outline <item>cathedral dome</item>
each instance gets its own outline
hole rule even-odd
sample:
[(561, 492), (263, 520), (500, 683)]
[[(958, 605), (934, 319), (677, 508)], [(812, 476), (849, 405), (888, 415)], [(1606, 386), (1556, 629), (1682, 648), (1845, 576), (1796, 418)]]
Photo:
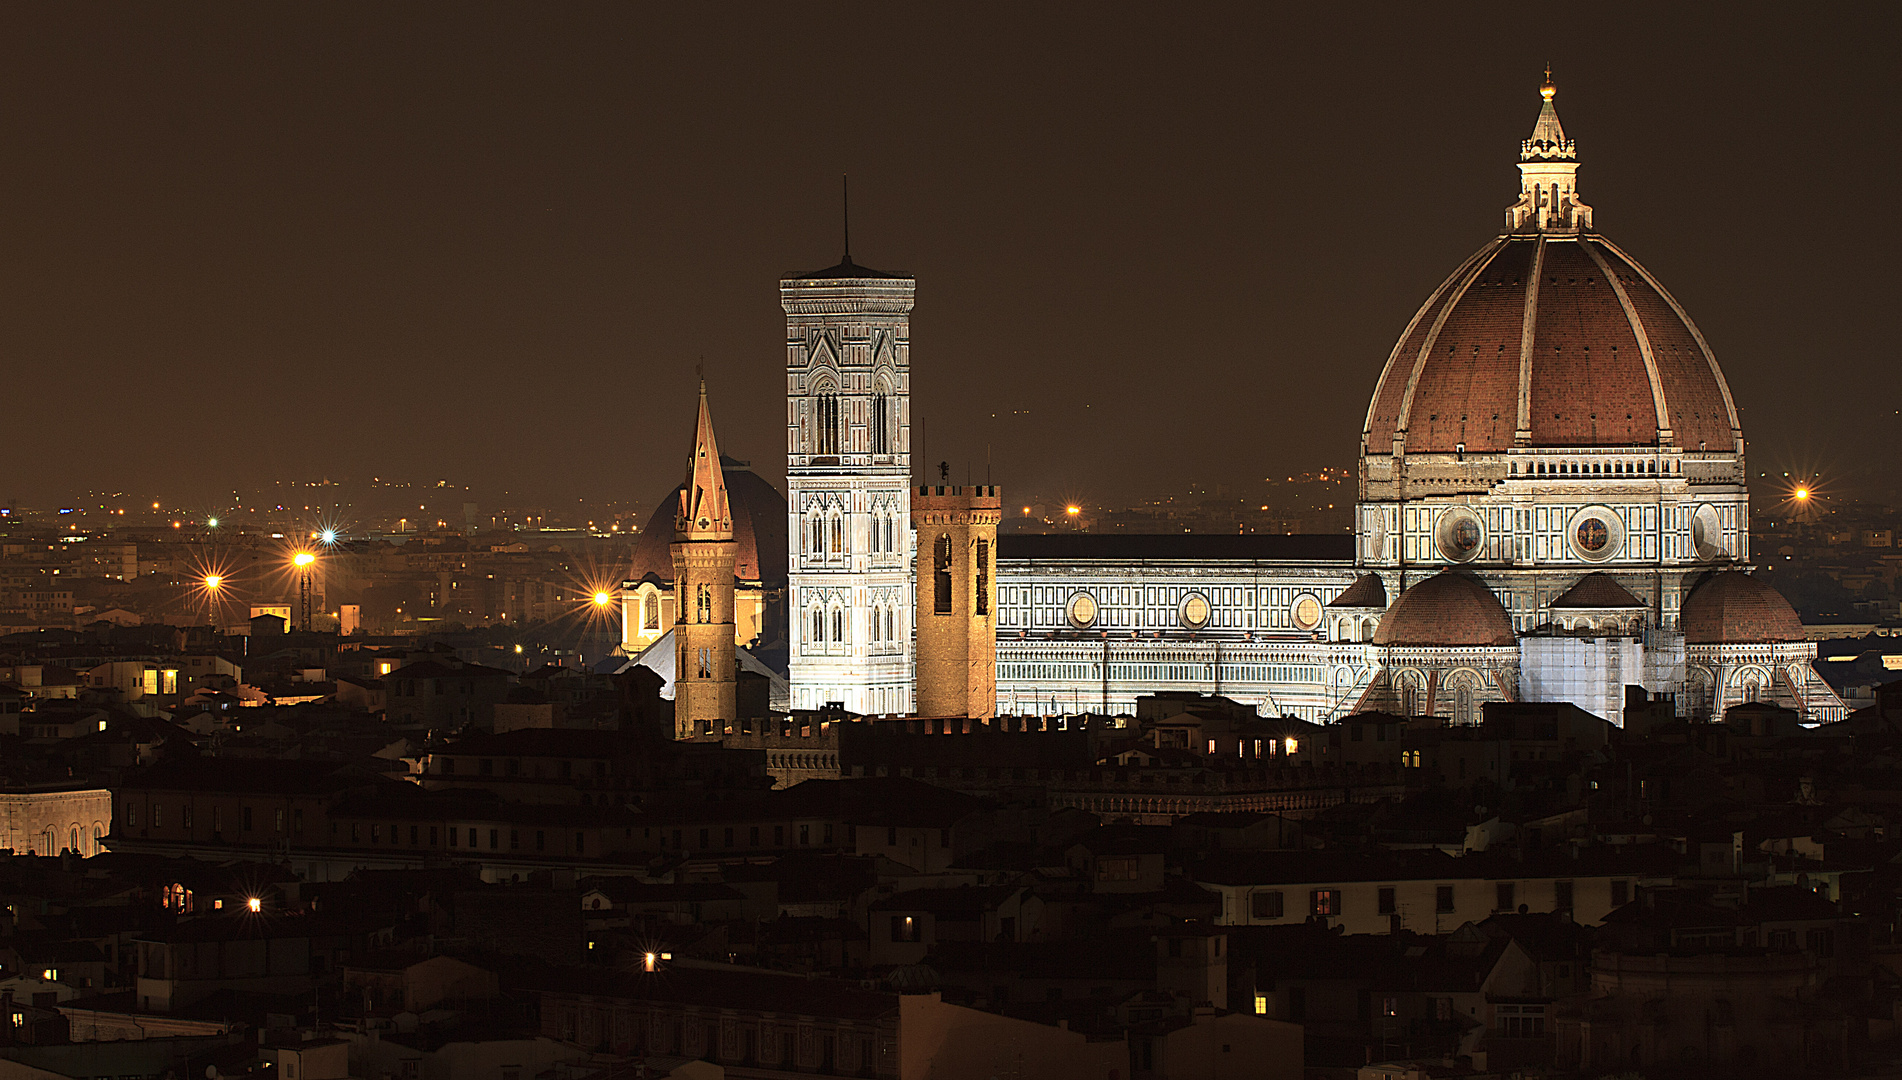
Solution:
[(1549, 82), (1534, 135), (1521, 144), (1521, 200), (1507, 211), (1506, 231), (1470, 257), (1427, 298), (1396, 343), (1377, 384), (1365, 421), (1363, 451), (1367, 455), (1497, 453), (1516, 448), (1657, 447), (1715, 454), (1741, 453), (1741, 433), (1735, 407), (1714, 355), (1684, 310), (1646, 269), (1592, 229), (1592, 210), (1577, 199), (1577, 150), (1558, 123)]
[(1499, 600), (1479, 578), (1467, 573), (1447, 569), (1404, 590), (1383, 616), (1372, 640), (1375, 645), (1479, 647), (1511, 646), (1517, 643), (1511, 619)]
[[(787, 533), (788, 503), (781, 493), (742, 462), (722, 456), (722, 473), (728, 496), (737, 551), (734, 574), (738, 580), (783, 584), (787, 577), (788, 545)], [(674, 580), (671, 546), (674, 535), (674, 518), (685, 486), (683, 482), (662, 499), (634, 543), (630, 579), (637, 581), (651, 575), (663, 583)]]
[(1721, 571), (1702, 581), (1683, 601), (1680, 622), (1687, 644), (1748, 644), (1805, 641), (1806, 634), (1800, 620), (1790, 603), (1771, 585), (1745, 572)]

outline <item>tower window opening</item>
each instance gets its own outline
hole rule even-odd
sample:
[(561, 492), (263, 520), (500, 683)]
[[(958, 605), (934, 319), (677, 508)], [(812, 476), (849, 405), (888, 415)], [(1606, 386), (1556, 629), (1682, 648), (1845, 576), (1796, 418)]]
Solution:
[(819, 643), (825, 641), (824, 628), (824, 613), (815, 608), (812, 613), (812, 624), (810, 642)]
[(837, 555), (843, 551), (844, 543), (844, 537), (843, 522), (841, 517), (834, 515), (830, 522), (830, 552)]
[(990, 554), (990, 545), (988, 541), (978, 540), (976, 547), (976, 554), (974, 612), (980, 616), (988, 616), (990, 612), (989, 592), (990, 576), (988, 567)]
[(819, 392), (815, 400), (815, 426), (814, 453), (821, 455), (836, 455), (840, 453), (840, 412), (838, 394), (829, 390)]
[(890, 397), (882, 391), (873, 397), (872, 426), (872, 453), (880, 455), (891, 454), (890, 437)]
[(698, 679), (712, 679), (712, 648), (702, 647), (698, 649), (696, 670)]
[(661, 601), (658, 594), (650, 594), (642, 601), (643, 615), (643, 625), (645, 629), (654, 630), (659, 630)]
[(844, 642), (845, 638), (844, 629), (844, 616), (842, 608), (834, 608), (832, 615), (832, 641), (837, 642)]
[(952, 612), (952, 542), (949, 534), (944, 534), (939, 537), (934, 546), (934, 614), (947, 615)]
[(697, 587), (696, 602), (696, 622), (703, 623), (709, 623), (713, 621), (712, 612), (712, 598), (710, 586), (706, 584), (701, 584)]

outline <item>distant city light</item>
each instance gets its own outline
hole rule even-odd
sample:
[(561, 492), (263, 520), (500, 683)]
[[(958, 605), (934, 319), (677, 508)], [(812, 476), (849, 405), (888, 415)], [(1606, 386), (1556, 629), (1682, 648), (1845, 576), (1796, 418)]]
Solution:
[(1793, 493), (1793, 497), (1799, 502), (1806, 501), (1811, 497), (1811, 490), (1806, 486), (1798, 486)]
[(600, 607), (606, 607), (611, 603), (612, 599), (611, 594), (605, 591), (598, 591), (593, 594), (592, 600), (595, 606)]
[(1081, 507), (1073, 504), (1066, 507), (1066, 514), (1073, 517), (1080, 514)]
[(309, 567), (316, 559), (315, 555), (307, 551), (300, 551), (295, 553), (292, 559), (293, 564), (300, 568)]
[(249, 911), (255, 913), (261, 911), (262, 901), (260, 897), (252, 897), (248, 899), (247, 904)]
[(214, 573), (205, 576), (204, 581), (205, 587), (209, 590), (216, 590), (221, 587), (223, 580), (222, 575)]
[(329, 528), (324, 528), (319, 535), (321, 542), (327, 545), (332, 545), (337, 543), (338, 535), (335, 529)]
[(212, 517), (208, 519), (208, 526), (212, 528), (217, 528), (219, 525), (219, 519), (216, 517)]

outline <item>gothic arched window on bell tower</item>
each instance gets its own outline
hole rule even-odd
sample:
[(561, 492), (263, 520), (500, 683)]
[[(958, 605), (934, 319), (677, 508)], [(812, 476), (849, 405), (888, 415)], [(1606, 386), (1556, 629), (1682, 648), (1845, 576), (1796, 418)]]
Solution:
[(943, 534), (935, 541), (933, 562), (934, 570), (934, 613), (944, 615), (952, 613), (952, 540), (948, 534)]
[(811, 439), (811, 452), (817, 455), (836, 456), (841, 452), (841, 432), (839, 395), (828, 386), (815, 394), (813, 401), (813, 417)]
[(891, 417), (890, 398), (882, 384), (879, 391), (874, 395), (872, 405), (872, 453), (878, 455), (888, 455), (892, 453), (891, 444)]
[(709, 623), (713, 621), (712, 610), (712, 599), (710, 586), (706, 584), (701, 584), (697, 587), (696, 604), (696, 622), (703, 623)]

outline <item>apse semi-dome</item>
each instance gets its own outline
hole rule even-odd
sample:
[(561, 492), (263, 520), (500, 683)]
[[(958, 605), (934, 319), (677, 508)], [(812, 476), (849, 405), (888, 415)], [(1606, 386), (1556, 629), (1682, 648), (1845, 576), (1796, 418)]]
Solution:
[[(734, 576), (741, 581), (783, 582), (788, 574), (787, 502), (783, 494), (741, 462), (722, 455), (722, 475), (727, 490), (737, 548)], [(683, 482), (662, 499), (634, 544), (630, 580), (639, 581), (650, 575), (660, 581), (670, 582), (675, 578), (671, 549)]]
[(1383, 616), (1372, 640), (1375, 645), (1394, 646), (1509, 647), (1517, 643), (1510, 615), (1485, 583), (1470, 573), (1447, 569), (1404, 590)]
[(1802, 642), (1808, 639), (1800, 619), (1788, 601), (1768, 583), (1748, 573), (1734, 570), (1717, 572), (1697, 585), (1683, 602), (1680, 623), (1687, 644), (1750, 644)]
[(1742, 452), (1740, 423), (1717, 359), (1684, 309), (1644, 266), (1593, 230), (1591, 209), (1577, 199), (1575, 148), (1558, 123), (1548, 82), (1543, 109), (1532, 136), (1521, 144), (1522, 197), (1507, 213), (1507, 230), (1470, 257), (1429, 296), (1395, 344), (1373, 395), (1364, 429), (1367, 454), (1501, 453), (1514, 448), (1668, 447), (1694, 453)]

